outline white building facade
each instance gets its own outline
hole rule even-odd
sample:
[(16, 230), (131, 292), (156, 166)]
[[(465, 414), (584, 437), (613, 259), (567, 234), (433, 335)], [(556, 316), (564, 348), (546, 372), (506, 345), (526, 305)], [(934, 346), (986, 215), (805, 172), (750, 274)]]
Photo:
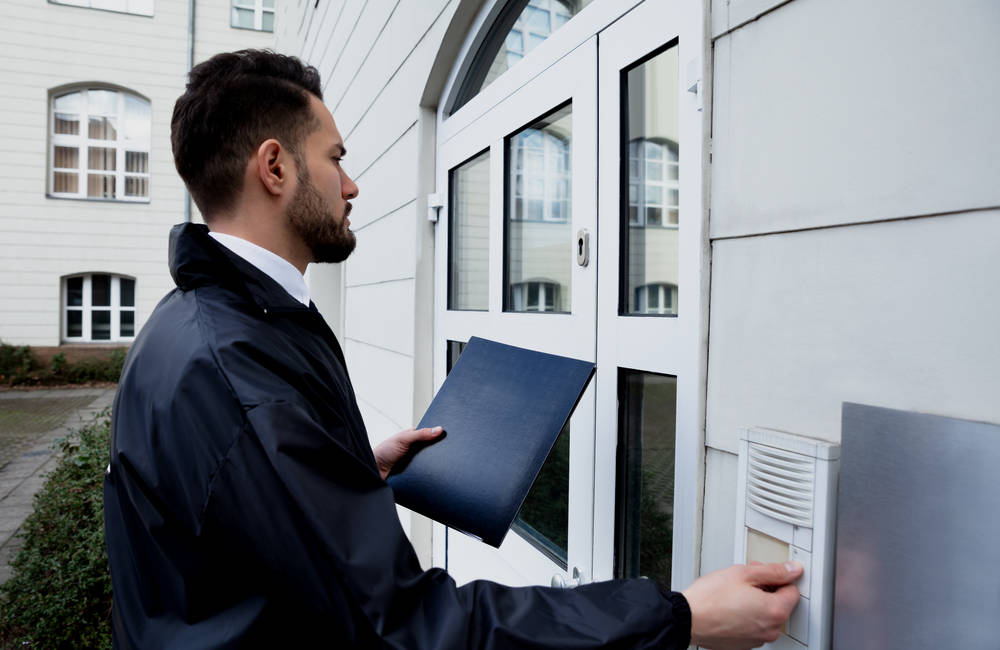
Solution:
[(842, 402), (850, 401), (1000, 424), (1000, 306), (995, 285), (1000, 273), (1000, 185), (994, 179), (1000, 135), (993, 113), (1000, 102), (1000, 8), (989, 0), (943, 3), (714, 0), (299, 0), (280, 7), (277, 46), (320, 69), (327, 103), (351, 153), (344, 165), (361, 187), (351, 218), (360, 243), (348, 263), (309, 270), (313, 297), (341, 337), (369, 432), (376, 441), (417, 422), (465, 341), (473, 335), (597, 362), (598, 372), (546, 466), (545, 490), (498, 551), (405, 512), (401, 516), (425, 562), (447, 567), (460, 582), (481, 576), (516, 584), (648, 574), (679, 587), (733, 561), (740, 429), (761, 426), (838, 443)]
[(0, 171), (0, 341), (21, 345), (128, 344), (163, 295), (174, 286), (166, 266), (168, 228), (186, 218), (184, 185), (174, 169), (169, 136), (174, 101), (183, 91), (188, 67), (216, 53), (248, 47), (270, 47), (274, 41), (274, 0), (9, 0), (0, 9), (8, 27), (0, 38), (6, 54), (0, 77), (4, 90), (0, 115), (0, 144), (5, 160)]

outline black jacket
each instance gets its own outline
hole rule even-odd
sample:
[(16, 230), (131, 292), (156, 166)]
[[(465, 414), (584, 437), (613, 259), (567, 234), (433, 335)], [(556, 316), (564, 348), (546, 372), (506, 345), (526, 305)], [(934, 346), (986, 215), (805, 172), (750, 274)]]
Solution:
[(114, 595), (113, 628), (117, 648), (330, 647), (454, 648), (687, 647), (691, 615), (681, 594), (661, 592), (651, 580), (613, 581), (566, 590), (506, 587), (480, 580), (459, 588), (442, 569), (423, 571), (399, 523), (390, 488), (380, 479), (338, 342), (318, 312), (302, 306), (271, 279), (212, 240), (203, 225), (175, 226), (170, 239), (170, 269), (177, 286), (156, 308), (129, 352), (113, 409), (111, 463), (105, 483), (105, 521)]

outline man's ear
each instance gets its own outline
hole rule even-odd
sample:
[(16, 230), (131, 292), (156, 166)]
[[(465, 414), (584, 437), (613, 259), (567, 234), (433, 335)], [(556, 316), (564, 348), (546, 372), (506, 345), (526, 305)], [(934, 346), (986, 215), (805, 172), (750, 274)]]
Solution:
[(291, 158), (288, 152), (277, 139), (269, 139), (261, 143), (256, 151), (254, 162), (256, 175), (265, 190), (270, 194), (277, 196), (286, 192), (293, 172)]

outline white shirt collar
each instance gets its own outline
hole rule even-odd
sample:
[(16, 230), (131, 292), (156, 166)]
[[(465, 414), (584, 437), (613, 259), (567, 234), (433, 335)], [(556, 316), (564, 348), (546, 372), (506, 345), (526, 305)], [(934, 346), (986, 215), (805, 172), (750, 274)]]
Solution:
[(227, 234), (210, 231), (209, 235), (221, 244), (273, 279), (293, 297), (304, 305), (308, 307), (310, 303), (309, 291), (303, 275), (290, 262), (268, 250), (241, 238)]

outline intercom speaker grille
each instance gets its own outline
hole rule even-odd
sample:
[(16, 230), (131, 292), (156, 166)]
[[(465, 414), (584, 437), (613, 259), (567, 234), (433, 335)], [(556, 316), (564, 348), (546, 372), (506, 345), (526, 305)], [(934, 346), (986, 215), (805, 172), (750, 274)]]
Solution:
[(766, 515), (794, 525), (812, 528), (813, 508), (813, 489), (815, 473), (815, 460), (809, 457), (763, 445), (751, 443), (749, 447), (749, 464), (747, 478), (748, 505)]

